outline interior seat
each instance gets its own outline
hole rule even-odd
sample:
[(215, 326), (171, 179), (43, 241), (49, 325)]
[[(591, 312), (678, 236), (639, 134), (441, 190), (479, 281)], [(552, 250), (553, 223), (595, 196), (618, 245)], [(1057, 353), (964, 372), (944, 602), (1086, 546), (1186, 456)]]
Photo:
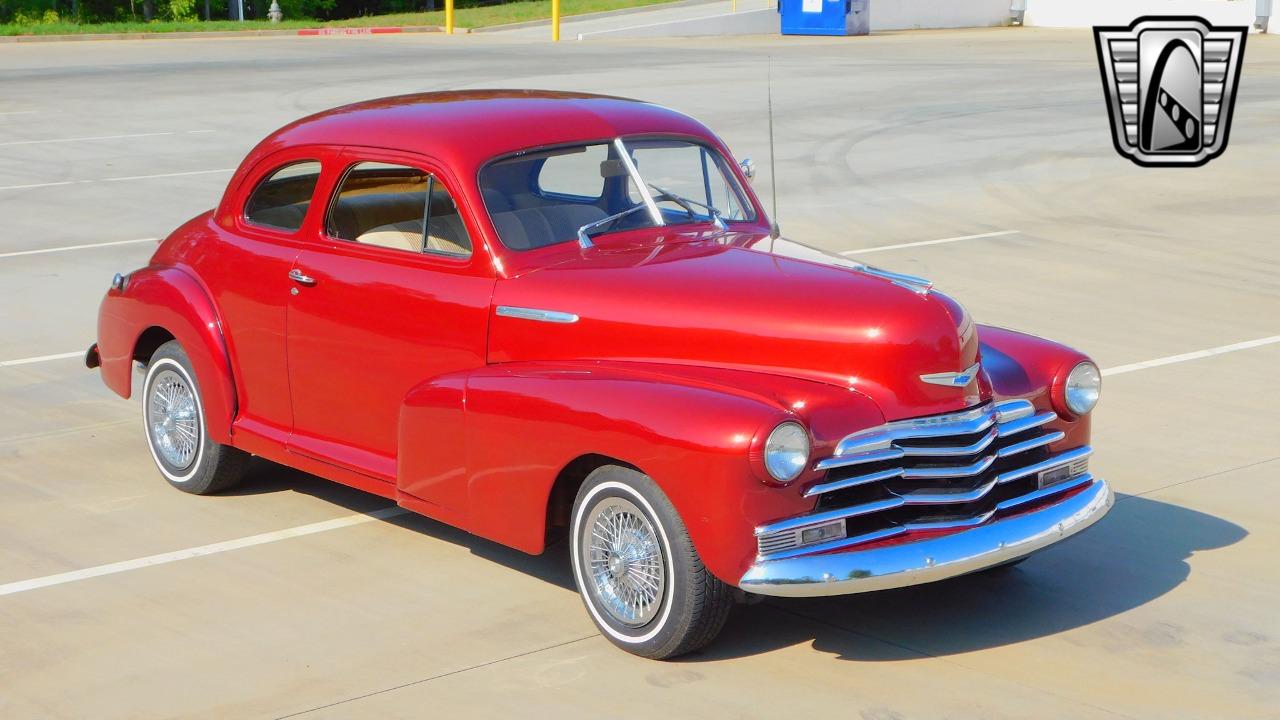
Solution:
[(595, 205), (577, 204), (561, 204), (492, 213), (492, 221), (504, 244), (514, 249), (530, 249), (543, 247), (576, 237), (577, 231), (582, 226), (607, 217), (606, 213)]

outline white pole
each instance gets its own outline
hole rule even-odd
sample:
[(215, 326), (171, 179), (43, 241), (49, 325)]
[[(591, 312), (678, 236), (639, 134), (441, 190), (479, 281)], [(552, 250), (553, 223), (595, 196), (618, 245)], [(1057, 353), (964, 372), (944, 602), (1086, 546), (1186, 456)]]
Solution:
[(245, 20), (244, 13), (244, 0), (238, 0), (238, 20), (242, 22)]

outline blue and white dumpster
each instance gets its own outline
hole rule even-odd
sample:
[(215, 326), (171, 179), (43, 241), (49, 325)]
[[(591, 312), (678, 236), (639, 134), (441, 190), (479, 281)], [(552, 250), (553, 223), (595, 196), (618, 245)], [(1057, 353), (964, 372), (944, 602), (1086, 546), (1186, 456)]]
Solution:
[(831, 36), (864, 35), (869, 33), (869, 21), (868, 0), (779, 0), (778, 10), (781, 17), (781, 34), (786, 35), (822, 35)]

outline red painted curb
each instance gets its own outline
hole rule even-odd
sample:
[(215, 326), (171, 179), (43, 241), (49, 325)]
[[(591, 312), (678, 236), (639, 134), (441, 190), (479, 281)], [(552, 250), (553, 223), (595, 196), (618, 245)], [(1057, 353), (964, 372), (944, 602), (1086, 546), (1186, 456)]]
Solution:
[(405, 28), (401, 27), (344, 27), (342, 28), (319, 28), (301, 29), (297, 31), (297, 35), (302, 36), (345, 35), (395, 34), (405, 32)]

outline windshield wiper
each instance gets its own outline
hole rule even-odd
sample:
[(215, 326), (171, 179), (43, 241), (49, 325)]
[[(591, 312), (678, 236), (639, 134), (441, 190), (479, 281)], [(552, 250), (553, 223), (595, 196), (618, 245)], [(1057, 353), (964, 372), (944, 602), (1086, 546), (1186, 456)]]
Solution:
[(721, 230), (727, 230), (728, 227), (722, 216), (721, 211), (713, 206), (676, 194), (669, 190), (652, 183), (647, 183), (649, 187), (659, 192), (661, 196), (681, 206), (688, 214), (691, 220), (696, 220), (697, 216), (691, 206), (697, 206), (706, 209), (710, 214), (716, 227)]
[(578, 242), (581, 248), (585, 249), (594, 246), (588, 233), (592, 230), (606, 226), (638, 211), (647, 209), (647, 205), (641, 204), (632, 207), (628, 209), (582, 226), (578, 229), (577, 234)]

